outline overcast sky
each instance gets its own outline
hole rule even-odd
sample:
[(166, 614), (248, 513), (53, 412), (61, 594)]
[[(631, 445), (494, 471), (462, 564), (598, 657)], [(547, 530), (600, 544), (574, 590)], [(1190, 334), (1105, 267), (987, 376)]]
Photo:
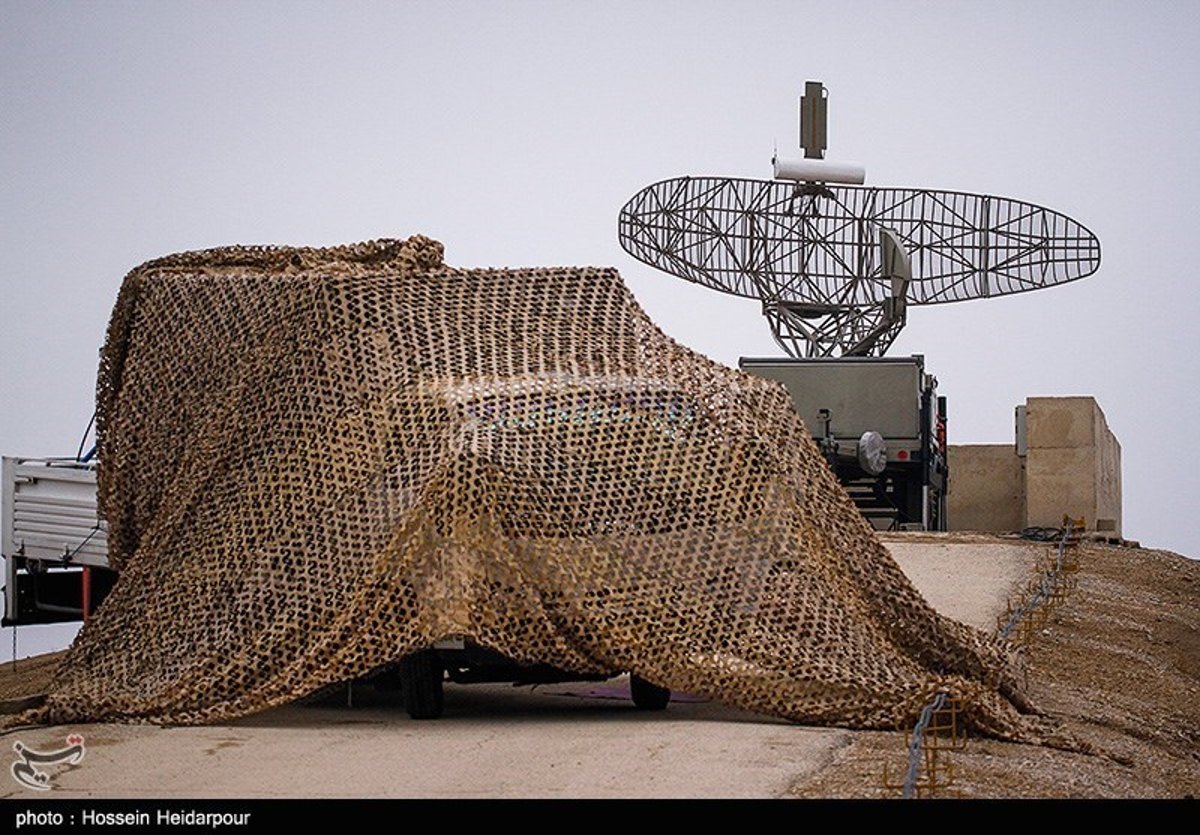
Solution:
[(1200, 4), (1193, 2), (710, 2), (23, 2), (0, 0), (0, 453), (33, 456), (73, 454), (92, 409), (98, 349), (122, 276), (142, 261), (176, 251), (238, 243), (333, 244), (422, 232), (445, 242), (448, 263), (461, 266), (615, 265), (651, 317), (672, 337), (722, 363), (778, 353), (756, 304), (692, 286), (627, 257), (615, 239), (617, 211), (643, 185), (680, 174), (769, 178), (772, 149), (796, 149), (797, 100), (806, 79), (823, 80), (830, 93), (829, 158), (864, 162), (869, 184), (991, 192), (1066, 212), (1096, 233), (1104, 250), (1100, 271), (1084, 281), (1021, 296), (915, 309), (890, 354), (924, 353), (950, 402), (950, 442), (1010, 442), (1013, 406), (1031, 395), (1093, 395), (1123, 447), (1125, 536), (1200, 557), (1196, 416), (1200, 413), (1196, 217), (1200, 196)]

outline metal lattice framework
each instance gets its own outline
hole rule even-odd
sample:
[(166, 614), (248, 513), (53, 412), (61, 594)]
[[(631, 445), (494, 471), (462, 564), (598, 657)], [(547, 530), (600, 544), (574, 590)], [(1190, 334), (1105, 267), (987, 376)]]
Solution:
[[(1085, 277), (1099, 268), (1100, 246), (1096, 236), (1075, 220), (1047, 208), (1003, 197), (937, 190), (814, 184), (713, 177), (683, 177), (658, 182), (637, 193), (620, 211), (619, 238), (622, 248), (646, 264), (713, 289), (761, 300), (777, 340), (791, 355), (825, 355), (859, 346), (861, 353), (883, 353), (903, 324), (903, 317), (889, 320), (883, 305), (935, 304), (1035, 290)], [(879, 230), (893, 229), (911, 260), (912, 279), (900, 299), (880, 263)]]

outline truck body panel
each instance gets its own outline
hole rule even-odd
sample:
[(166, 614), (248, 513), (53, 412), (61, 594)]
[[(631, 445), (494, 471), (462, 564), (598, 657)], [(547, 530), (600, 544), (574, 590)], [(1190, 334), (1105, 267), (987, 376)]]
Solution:
[[(741, 358), (740, 369), (783, 384), (810, 434), (826, 454), (828, 462), (867, 519), (878, 529), (946, 530), (946, 496), (949, 486), (945, 429), (945, 399), (937, 396), (937, 380), (925, 372), (923, 356), (908, 357)], [(886, 450), (886, 466), (882, 473), (868, 473), (857, 455), (865, 433), (879, 433)]]
[(0, 550), (5, 560), (5, 599), (4, 626), (76, 621), (84, 618), (115, 581), (115, 575), (108, 571), (106, 524), (98, 517), (95, 463), (66, 459), (43, 459), (4, 457), (0, 463)]

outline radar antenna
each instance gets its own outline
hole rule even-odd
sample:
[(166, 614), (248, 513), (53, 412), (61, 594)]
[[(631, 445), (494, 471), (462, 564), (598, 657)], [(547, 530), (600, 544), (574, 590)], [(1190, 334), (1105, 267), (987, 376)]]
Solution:
[(618, 225), (619, 243), (630, 255), (655, 268), (713, 289), (759, 300), (776, 341), (791, 357), (883, 355), (906, 323), (908, 306), (936, 304), (1036, 290), (1089, 276), (1100, 267), (1100, 245), (1094, 234), (1078, 222), (1054, 210), (1004, 197), (939, 190), (866, 186), (863, 166), (827, 160), (827, 98), (823, 84), (809, 81), (800, 103), (800, 143), (805, 157), (795, 160), (773, 159), (774, 180), (684, 176), (662, 181), (643, 188), (621, 209)]

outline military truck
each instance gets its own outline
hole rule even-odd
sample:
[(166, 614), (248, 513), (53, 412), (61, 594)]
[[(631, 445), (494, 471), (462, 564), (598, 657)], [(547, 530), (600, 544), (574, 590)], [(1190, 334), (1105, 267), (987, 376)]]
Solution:
[(877, 530), (946, 530), (949, 477), (946, 438), (946, 398), (937, 395), (937, 379), (925, 371), (923, 355), (904, 357), (770, 358), (741, 358), (740, 369), (784, 384), (794, 405), (829, 464), (865, 516)]

